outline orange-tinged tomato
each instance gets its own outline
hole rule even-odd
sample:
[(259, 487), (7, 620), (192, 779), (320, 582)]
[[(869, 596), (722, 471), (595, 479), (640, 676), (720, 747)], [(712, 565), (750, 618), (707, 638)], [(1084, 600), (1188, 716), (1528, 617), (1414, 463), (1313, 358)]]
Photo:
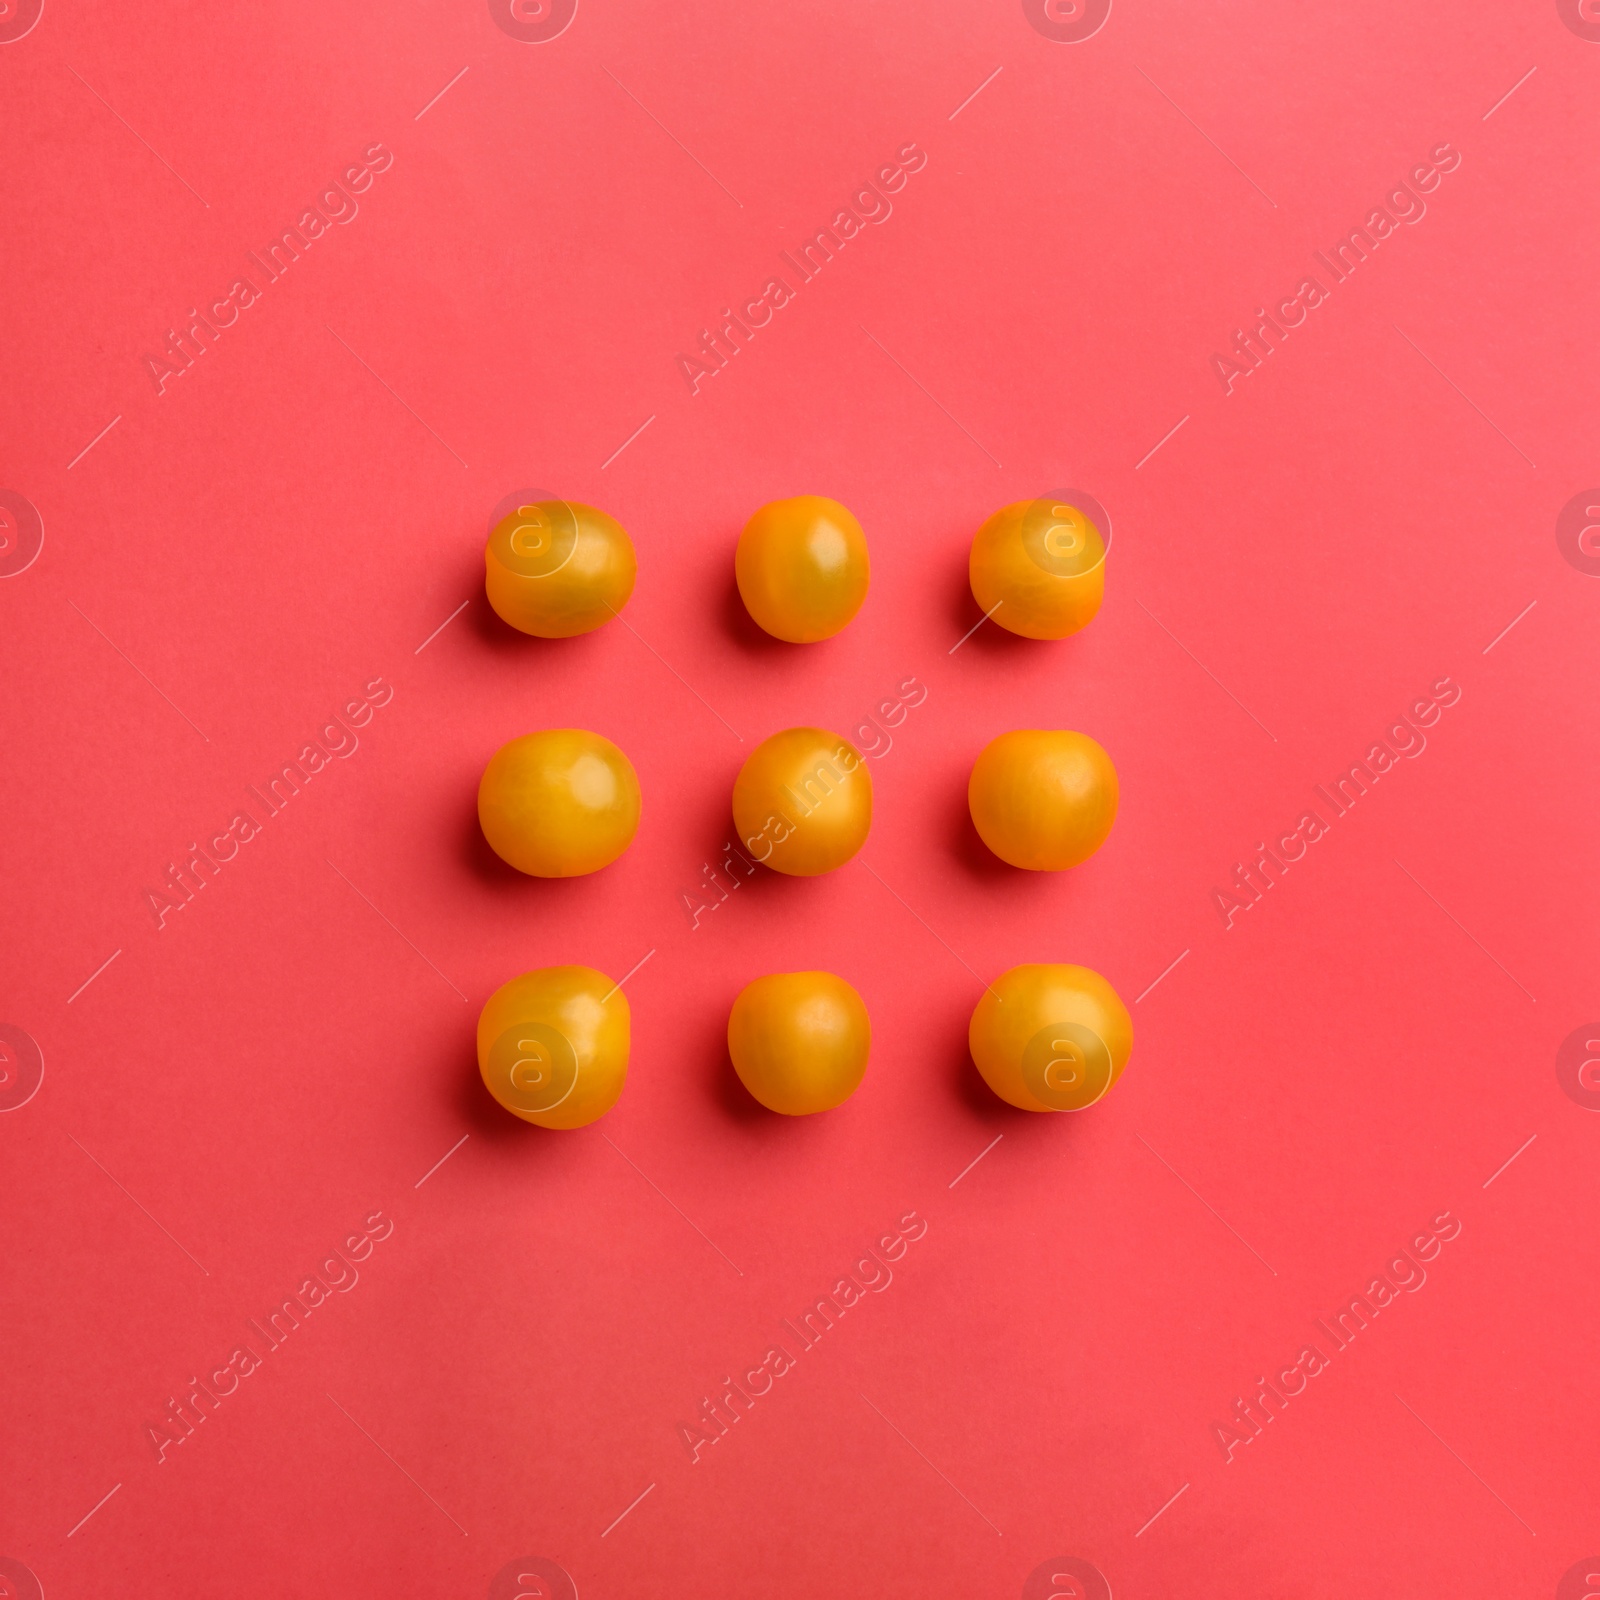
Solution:
[(738, 540), (735, 561), (737, 584), (749, 614), (767, 633), (791, 643), (815, 642), (838, 633), (853, 619), (865, 599), (870, 579), (868, 548), (860, 523), (846, 507), (823, 496), (803, 495), (766, 504), (751, 517)]
[(641, 800), (637, 775), (626, 755), (611, 741), (583, 729), (550, 729), (511, 740), (493, 755), (480, 780), (477, 811), (485, 838), (499, 856), (521, 872), (542, 877), (566, 877), (591, 873), (615, 860), (631, 843), (638, 825)]
[(787, 875), (811, 876), (830, 871), (848, 861), (864, 844), (871, 825), (872, 787), (862, 755), (851, 743), (824, 729), (800, 726), (777, 733), (761, 743), (744, 764), (733, 787), (732, 810), (739, 837), (755, 859)]
[(977, 1003), (969, 1027), (969, 1045), (974, 1064), (996, 1096), (1021, 1109), (1035, 1112), (1083, 1110), (1100, 1099), (1122, 1073), (1133, 1047), (1131, 1016), (1108, 981), (1089, 968), (1065, 964), (1019, 964), (998, 977)]
[(1038, 639), (1061, 639), (1079, 630), (1095, 617), (1103, 598), (1106, 545), (1094, 521), (1082, 508), (1050, 497), (1013, 503), (994, 513), (975, 534), (969, 558), (969, 578), (976, 603), (1000, 626), (1022, 636)]
[(477, 1057), (483, 1081), (495, 1099), (512, 1114), (543, 1127), (559, 1129), (582, 1127), (604, 1114), (618, 1099), (626, 1078), (630, 1041), (630, 1009), (624, 993), (603, 973), (586, 965), (544, 967), (517, 977), (496, 990), (482, 1009), (477, 1028)]
[(1116, 771), (1106, 751), (1088, 735), (1066, 730), (1016, 730), (997, 737), (980, 753), (969, 778), (969, 806), (974, 825), (987, 846), (1003, 860), (1022, 869), (1056, 871), (1077, 865), (1095, 852), (1109, 835), (1120, 798)]
[(548, 638), (568, 637), (593, 630), (621, 611), (631, 594), (637, 573), (634, 547), (622, 526), (605, 512), (577, 502), (549, 500), (519, 507), (500, 521), (491, 532), (486, 549), (486, 594), (499, 617), (522, 632)]
[(728, 1021), (728, 1045), (735, 1071), (752, 1096), (772, 1111), (795, 1117), (835, 1108), (855, 1092), (866, 1070), (871, 1040), (870, 1018), (860, 994), (841, 977), (822, 971), (770, 974), (753, 981), (736, 998)]

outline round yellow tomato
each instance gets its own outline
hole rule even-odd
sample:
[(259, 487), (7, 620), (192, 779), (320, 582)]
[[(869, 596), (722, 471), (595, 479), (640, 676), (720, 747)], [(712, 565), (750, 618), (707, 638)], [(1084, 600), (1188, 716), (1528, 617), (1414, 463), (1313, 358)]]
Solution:
[(1015, 967), (1000, 975), (979, 1000), (970, 1021), (969, 1044), (974, 1064), (995, 1094), (1015, 1107), (1034, 1112), (1082, 1110), (1100, 1099), (1121, 1074), (1131, 1052), (1133, 1035), (1130, 1015), (1111, 985), (1092, 969), (1068, 964), (1028, 964)]
[(567, 637), (591, 631), (621, 611), (632, 592), (636, 574), (635, 550), (624, 528), (604, 511), (576, 502), (549, 500), (518, 507), (494, 526), (486, 548), (486, 590), (491, 606), (505, 622), (525, 633), (548, 638)]
[(512, 1114), (543, 1127), (559, 1129), (582, 1127), (603, 1115), (618, 1099), (626, 1078), (630, 1041), (630, 1010), (625, 995), (605, 974), (584, 965), (546, 967), (518, 976), (495, 991), (484, 1006), (477, 1027), (477, 1057), (483, 1081), (494, 1098)]
[(865, 599), (871, 575), (864, 531), (850, 510), (835, 501), (821, 496), (803, 495), (766, 504), (749, 519), (738, 541), (735, 564), (738, 587), (749, 614), (765, 632), (791, 643), (813, 643), (838, 633), (853, 619)]
[(872, 1034), (867, 1010), (857, 990), (831, 972), (811, 971), (766, 975), (749, 984), (735, 999), (728, 1022), (728, 1046), (735, 1070), (750, 1094), (768, 1109), (795, 1117), (834, 1108), (850, 1097), (865, 1074)]
[(1078, 631), (1094, 618), (1103, 599), (1106, 546), (1095, 523), (1083, 509), (1050, 497), (1011, 504), (994, 513), (975, 534), (969, 558), (970, 587), (978, 604), (999, 626), (1031, 639), (1059, 639)]
[(731, 807), (739, 837), (756, 860), (789, 875), (812, 876), (830, 871), (850, 859), (864, 844), (871, 825), (872, 787), (863, 758), (853, 744), (824, 729), (801, 726), (780, 732), (763, 741), (746, 761), (735, 782)]
[(1116, 771), (1106, 751), (1088, 735), (1066, 730), (1016, 730), (997, 737), (980, 753), (969, 778), (969, 806), (974, 825), (988, 848), (1011, 865), (1032, 870), (1057, 871), (1076, 865), (1094, 853), (1109, 835), (1120, 798)]
[(478, 792), (478, 813), (484, 837), (499, 856), (521, 872), (540, 877), (567, 877), (591, 873), (617, 859), (633, 840), (640, 816), (640, 790), (636, 772), (625, 754), (609, 740), (582, 729), (550, 729), (511, 740), (494, 754), (483, 773)]

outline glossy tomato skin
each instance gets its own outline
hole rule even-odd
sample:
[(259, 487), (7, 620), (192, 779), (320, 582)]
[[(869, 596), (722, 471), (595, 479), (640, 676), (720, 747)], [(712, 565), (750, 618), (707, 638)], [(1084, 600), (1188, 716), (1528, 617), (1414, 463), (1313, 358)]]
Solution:
[(995, 854), (1013, 866), (1034, 871), (1058, 871), (1077, 865), (1098, 850), (1111, 830), (1120, 800), (1116, 770), (1104, 748), (1087, 735), (1070, 730), (1013, 730), (994, 739), (979, 755), (969, 778), (969, 809), (978, 834)]
[(813, 876), (835, 869), (855, 855), (867, 838), (872, 816), (872, 784), (862, 755), (851, 743), (825, 729), (798, 726), (772, 735), (754, 750), (736, 778), (731, 804), (735, 823), (741, 842), (754, 859), (788, 875)]
[(625, 1083), (629, 1056), (631, 1016), (626, 996), (605, 974), (584, 965), (546, 967), (518, 976), (496, 990), (481, 1011), (477, 1029), (477, 1053), (481, 1077), (492, 1096), (508, 1111), (526, 1121), (551, 1129), (573, 1129), (595, 1121), (615, 1103)]
[(867, 1009), (859, 993), (841, 977), (822, 971), (770, 974), (753, 981), (737, 996), (728, 1019), (728, 1048), (736, 1072), (751, 1095), (769, 1109), (791, 1117), (834, 1109), (852, 1095), (862, 1080), (870, 1053), (871, 1029)]
[(634, 545), (622, 525), (602, 510), (576, 502), (552, 500), (517, 507), (492, 529), (486, 548), (486, 594), (493, 609), (503, 620), (524, 633), (547, 638), (564, 638), (592, 631), (619, 613), (630, 597), (637, 576)]
[(748, 613), (765, 632), (791, 643), (815, 643), (838, 633), (857, 615), (870, 584), (870, 562), (865, 535), (858, 520), (845, 506), (824, 496), (803, 495), (766, 504), (751, 517), (741, 534), (735, 554), (736, 580)]
[(972, 1059), (991, 1091), (1011, 1105), (1032, 1112), (1083, 1110), (1098, 1101), (1119, 1078), (1132, 1052), (1133, 1032), (1130, 1014), (1110, 984), (1092, 969), (1068, 964), (1030, 964), (1014, 967), (995, 979), (976, 1004), (968, 1031)]
[(1096, 614), (1103, 600), (1106, 546), (1093, 520), (1080, 508), (1048, 498), (1008, 504), (986, 520), (975, 535), (969, 557), (969, 579), (976, 604), (1000, 626), (1021, 636), (1042, 640), (1063, 639), (1087, 625)]
[(583, 729), (549, 729), (513, 739), (494, 754), (483, 773), (478, 792), (478, 811), (483, 834), (496, 853), (519, 871), (539, 877), (567, 877), (591, 873), (615, 860), (630, 844), (638, 827), (641, 799), (637, 775), (626, 755), (612, 742)]

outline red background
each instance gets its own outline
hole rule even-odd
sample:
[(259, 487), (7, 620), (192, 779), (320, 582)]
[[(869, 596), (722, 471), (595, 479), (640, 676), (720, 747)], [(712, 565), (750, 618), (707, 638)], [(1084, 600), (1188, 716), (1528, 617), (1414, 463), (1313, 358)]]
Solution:
[[(581, 7), (559, 38), (518, 43), (479, 4), (113, 8), (55, 1), (0, 57), (7, 121), (3, 485), (40, 510), (43, 551), (0, 586), (4, 1020), (39, 1042), (43, 1084), (0, 1122), (5, 1201), (0, 1546), (51, 1594), (482, 1595), (508, 1561), (542, 1555), (591, 1596), (1014, 1594), (1053, 1555), (1092, 1561), (1118, 1595), (1545, 1594), (1596, 1545), (1593, 1224), (1600, 1120), (1558, 1086), (1557, 1045), (1595, 1016), (1595, 583), (1557, 550), (1557, 512), (1597, 479), (1592, 256), (1600, 52), (1546, 2), (1516, 8), (1119, 5), (1090, 39), (1054, 42), (1015, 4)], [(730, 782), (755, 741), (797, 721), (844, 728), (914, 675), (928, 690), (874, 766), (876, 828), (859, 860), (819, 882), (760, 875), (692, 926), (680, 902), (727, 837)], [(531, 966), (584, 961), (618, 977), (628, 978), (635, 1042), (626, 1095), (600, 1125), (554, 1136), (501, 1114), (476, 1079), (472, 1022), (493, 987)], [(475, 831), (476, 777), (504, 739), (547, 724), (589, 726), (621, 743), (641, 773), (645, 819), (627, 856), (591, 879), (540, 883), (501, 869)], [(991, 1098), (966, 1058), (965, 1024), (986, 976), (1028, 960), (1079, 961), (1106, 974), (1135, 1014), (1134, 1058), (1106, 1101), (1082, 1117), (1027, 1117)], [(481, 554), (490, 509), (527, 485), (605, 506), (633, 533), (640, 577), (623, 625), (557, 645), (511, 634), (483, 602)], [(1079, 727), (1111, 751), (1124, 799), (1110, 842), (1074, 873), (1028, 877), (989, 859), (965, 819), (965, 772), (984, 741), (1010, 726)], [(759, 973), (820, 965), (858, 985), (875, 1022), (872, 1067), (847, 1108), (796, 1124), (759, 1113), (737, 1087), (722, 1042), (731, 997)], [(974, 625), (966, 545), (993, 508), (1070, 484), (1096, 495), (1115, 522), (1104, 609), (1088, 631), (1048, 647)], [(874, 587), (856, 623), (826, 645), (785, 648), (754, 634), (732, 588), (732, 543), (758, 503), (801, 491), (841, 498), (869, 532)], [(864, 233), (693, 396), (673, 360), (908, 141), (929, 159)], [(907, 1210), (929, 1231), (730, 1434), (690, 1464), (676, 1427)], [(1225, 930), (1210, 893), (1442, 675), (1463, 697), (1270, 893)], [(374, 676), (395, 692), (338, 760), (158, 932), (143, 893)], [(1225, 1463), (1212, 1424), (1443, 1210), (1463, 1231), (1273, 1424)], [(1463, 158), (1399, 231), (1229, 395), (1208, 365), (1257, 306), (1284, 295), (1441, 141)], [(395, 158), (336, 227), (159, 396), (143, 359), (375, 141)], [(395, 1230), (203, 1426), (158, 1462), (144, 1430), (375, 1209)]]

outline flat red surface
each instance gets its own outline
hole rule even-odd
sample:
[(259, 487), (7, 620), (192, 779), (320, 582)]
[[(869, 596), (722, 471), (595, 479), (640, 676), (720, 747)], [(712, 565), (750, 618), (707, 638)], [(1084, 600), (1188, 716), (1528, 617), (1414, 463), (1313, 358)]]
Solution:
[[(1594, 257), (1600, 48), (1572, 7), (1117, 6), (1092, 38), (1055, 41), (1018, 4), (581, 7), (558, 38), (519, 42), (480, 4), (113, 8), (49, 1), (35, 28), (1, 47), (6, 382), (0, 394), (3, 986), (0, 1570), (16, 1595), (180, 1594), (557, 1596), (623, 1597), (1096, 1594), (1095, 1568), (1118, 1596), (1547, 1595), (1599, 1543), (1593, 1220), (1600, 1205), (1596, 871), (1597, 492)], [(816, 882), (759, 875), (691, 922), (684, 899), (721, 860), (733, 774), (766, 733), (802, 721), (847, 731), (912, 679), (926, 690), (874, 758), (875, 832), (855, 863)], [(628, 977), (635, 1043), (626, 1095), (600, 1125), (558, 1136), (513, 1122), (481, 1090), (471, 1040), (483, 998), (519, 970), (572, 961)], [(547, 724), (588, 726), (620, 742), (641, 773), (645, 819), (626, 857), (592, 879), (540, 883), (502, 869), (475, 830), (477, 774), (504, 739)], [(1028, 1117), (991, 1098), (966, 1058), (965, 1024), (985, 977), (1039, 959), (1102, 971), (1134, 1012), (1134, 1058), (1106, 1101), (1080, 1117)], [(513, 635), (483, 602), (481, 551), (491, 509), (527, 486), (605, 506), (633, 533), (640, 581), (622, 624), (558, 645)], [(1071, 874), (1024, 876), (988, 858), (965, 817), (965, 773), (984, 742), (1016, 725), (1082, 728), (1111, 751), (1124, 798), (1108, 845)], [(980, 626), (964, 573), (971, 532), (998, 505), (1070, 485), (1096, 497), (1115, 525), (1104, 610), (1079, 637), (1044, 647)], [(839, 1112), (793, 1124), (754, 1109), (725, 1059), (727, 1007), (753, 975), (829, 967), (866, 996), (876, 1045), (863, 1089)], [(733, 540), (757, 504), (796, 491), (839, 497), (868, 529), (874, 587), (854, 626), (824, 646), (784, 648), (753, 633), (732, 587)], [(807, 1351), (784, 1329), (911, 1211), (928, 1226), (824, 1336)], [(794, 296), (694, 394), (675, 359), (777, 277)], [(779, 1344), (795, 1366), (692, 1462), (679, 1425)], [(159, 930), (145, 893), (244, 810), (261, 829)], [(1313, 811), (1328, 829), (1228, 927), (1213, 892)], [(147, 358), (243, 278), (257, 299), (159, 394)], [(1327, 1365), (1228, 1460), (1217, 1426), (1311, 1345)], [(1300, 324), (1228, 392), (1213, 363), (1259, 308)], [(807, 283), (783, 260), (853, 198), (877, 214)], [(170, 1399), (260, 1361), (180, 1444), (151, 1443)], [(273, 816), (249, 794), (316, 738), (345, 749)], [(1341, 816), (1317, 793), (1381, 740), (1412, 748)], [(274, 283), (250, 259), (319, 200), (331, 222)], [(1318, 1324), (1383, 1273), (1400, 1286), (1341, 1350)], [(252, 1327), (316, 1273), (331, 1291), (274, 1350)], [(1381, 205), (1393, 227), (1340, 282), (1318, 259)], [(880, 202), (857, 190), (912, 143), (927, 161)], [(1417, 737), (1391, 728), (1445, 677), (1460, 693)], [(351, 736), (325, 726), (376, 678), (393, 693)], [(377, 1212), (393, 1229), (350, 1267), (332, 1256)], [(345, 171), (375, 144), (393, 157), (374, 179)], [(1460, 1232), (1413, 1245), (1447, 1211)]]

